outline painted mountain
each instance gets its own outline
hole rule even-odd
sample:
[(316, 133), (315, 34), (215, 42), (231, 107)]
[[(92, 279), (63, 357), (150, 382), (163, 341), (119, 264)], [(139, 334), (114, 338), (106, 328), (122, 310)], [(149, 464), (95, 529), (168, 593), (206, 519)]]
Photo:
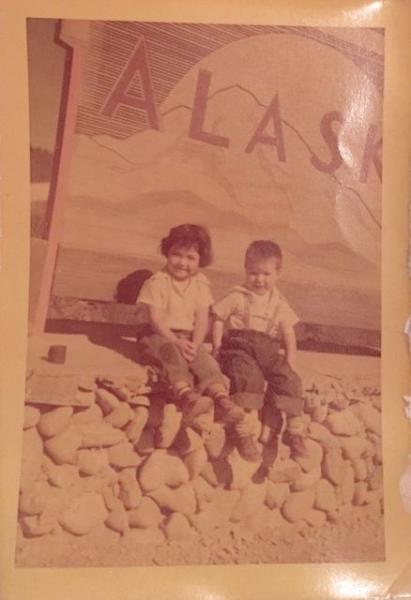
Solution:
[[(79, 23), (70, 22), (67, 37), (76, 49), (76, 35), (83, 40), (84, 65), (73, 152), (65, 198), (63, 247), (86, 252), (133, 256), (137, 262), (159, 260), (158, 247), (161, 238), (177, 223), (192, 222), (204, 224), (212, 235), (215, 253), (214, 270), (234, 280), (241, 280), (242, 258), (248, 242), (259, 237), (278, 240), (285, 253), (284, 281), (303, 318), (379, 328), (381, 172), (381, 137), (383, 38), (380, 30), (323, 29), (258, 26), (133, 23)], [(154, 97), (157, 122), (149, 112), (149, 90)], [(145, 108), (133, 106), (135, 99), (147, 99)]]

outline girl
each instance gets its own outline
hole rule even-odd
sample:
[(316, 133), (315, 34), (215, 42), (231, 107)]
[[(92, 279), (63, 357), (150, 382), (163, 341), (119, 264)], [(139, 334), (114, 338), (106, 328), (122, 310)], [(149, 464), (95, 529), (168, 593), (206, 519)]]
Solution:
[[(145, 282), (138, 297), (138, 302), (148, 306), (148, 322), (140, 333), (138, 341), (144, 361), (157, 366), (161, 376), (169, 386), (174, 396), (181, 404), (185, 424), (190, 423), (197, 416), (208, 411), (211, 407), (210, 396), (222, 414), (222, 420), (236, 426), (244, 420), (245, 412), (228, 397), (226, 381), (215, 359), (205, 348), (203, 343), (208, 332), (210, 307), (213, 302), (209, 281), (200, 270), (211, 263), (211, 240), (206, 230), (199, 225), (185, 224), (171, 229), (168, 236), (161, 241), (161, 251), (166, 259), (165, 267)], [(243, 456), (249, 460), (258, 460), (260, 453), (251, 435), (246, 434), (240, 437), (239, 449)], [(193, 386), (193, 375), (197, 384), (198, 393)]]

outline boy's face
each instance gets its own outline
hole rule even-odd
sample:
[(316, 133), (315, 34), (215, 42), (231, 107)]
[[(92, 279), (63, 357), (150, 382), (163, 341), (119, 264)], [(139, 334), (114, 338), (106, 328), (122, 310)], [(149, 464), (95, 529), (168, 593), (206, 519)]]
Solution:
[(262, 295), (271, 290), (280, 276), (280, 267), (276, 258), (270, 258), (268, 259), (256, 259), (248, 261), (245, 266), (246, 278), (245, 285), (249, 290), (258, 295)]
[(193, 246), (191, 247), (186, 247), (172, 246), (167, 256), (167, 268), (172, 277), (179, 281), (183, 281), (187, 279), (198, 272), (199, 268), (200, 255), (197, 248)]

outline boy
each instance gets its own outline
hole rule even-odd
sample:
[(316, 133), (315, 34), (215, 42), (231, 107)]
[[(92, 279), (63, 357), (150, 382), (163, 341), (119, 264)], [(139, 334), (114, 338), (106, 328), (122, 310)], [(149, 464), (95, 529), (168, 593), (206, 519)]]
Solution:
[[(224, 298), (213, 306), (212, 311), (214, 315), (213, 332), (214, 355), (218, 357), (223, 372), (231, 381), (231, 398), (241, 407), (251, 409), (263, 409), (263, 423), (269, 424), (274, 436), (282, 429), (282, 412), (289, 417), (300, 416), (303, 405), (301, 380), (296, 373), (296, 338), (294, 328), (299, 319), (275, 286), (281, 274), (282, 258), (281, 247), (269, 240), (256, 240), (249, 245), (245, 257), (245, 283), (232, 288)], [(290, 446), (293, 454), (303, 454), (305, 449), (302, 437), (297, 432), (299, 428), (299, 419), (289, 419), (282, 440)], [(264, 426), (261, 441), (267, 444), (270, 435)], [(285, 355), (280, 352), (282, 342), (285, 347)]]

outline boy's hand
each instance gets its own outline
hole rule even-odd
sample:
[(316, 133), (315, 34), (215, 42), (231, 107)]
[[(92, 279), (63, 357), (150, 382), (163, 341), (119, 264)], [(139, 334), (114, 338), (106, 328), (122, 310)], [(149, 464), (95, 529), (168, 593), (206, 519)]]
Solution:
[(196, 355), (197, 349), (193, 343), (189, 340), (185, 339), (179, 339), (177, 343), (177, 346), (182, 355), (187, 361), (187, 362), (191, 362), (195, 357)]

